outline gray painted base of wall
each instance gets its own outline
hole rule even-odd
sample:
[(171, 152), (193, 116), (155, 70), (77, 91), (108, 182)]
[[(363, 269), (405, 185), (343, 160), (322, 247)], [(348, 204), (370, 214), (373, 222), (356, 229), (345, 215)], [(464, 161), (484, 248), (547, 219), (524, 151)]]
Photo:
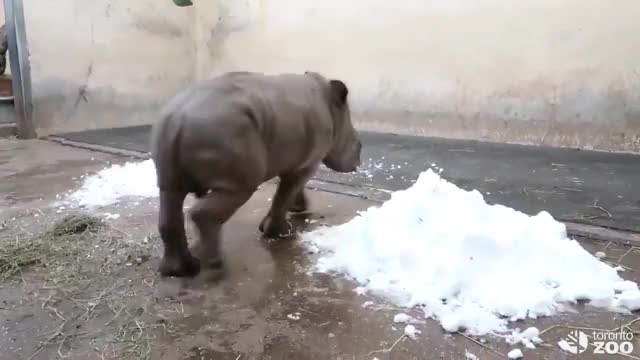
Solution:
[(15, 124), (16, 122), (16, 117), (15, 108), (13, 104), (9, 102), (10, 103), (4, 103), (0, 102), (0, 124)]
[(354, 125), (361, 130), (404, 135), (433, 137), (447, 139), (470, 140), (497, 143), (568, 148), (609, 152), (632, 153), (636, 154), (640, 153), (640, 129), (632, 128), (615, 128), (606, 124), (571, 122), (558, 123), (546, 119), (542, 120), (514, 121), (492, 117), (483, 117), (471, 118), (450, 116), (445, 114), (379, 113), (353, 114)]
[(17, 136), (17, 128), (15, 124), (0, 124), (0, 138), (7, 138)]

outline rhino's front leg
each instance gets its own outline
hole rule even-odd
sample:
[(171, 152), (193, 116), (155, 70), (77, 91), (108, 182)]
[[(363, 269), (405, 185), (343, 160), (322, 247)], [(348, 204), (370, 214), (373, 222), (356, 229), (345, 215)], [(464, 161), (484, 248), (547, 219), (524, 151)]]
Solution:
[(292, 227), (286, 219), (286, 215), (289, 210), (299, 212), (307, 210), (307, 200), (304, 191), (304, 186), (313, 174), (315, 167), (291, 174), (281, 176), (281, 180), (277, 188), (271, 208), (259, 225), (259, 230), (263, 232), (265, 236), (271, 238), (285, 236), (289, 235)]

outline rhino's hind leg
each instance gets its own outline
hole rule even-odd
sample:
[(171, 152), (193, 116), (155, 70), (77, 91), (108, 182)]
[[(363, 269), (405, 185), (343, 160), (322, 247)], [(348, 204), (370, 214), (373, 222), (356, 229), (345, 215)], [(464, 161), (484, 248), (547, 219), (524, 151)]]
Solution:
[(198, 237), (198, 242), (194, 245), (193, 250), (194, 255), (199, 258), (200, 262), (204, 267), (216, 269), (222, 268), (223, 263), (220, 248), (221, 234), (222, 226), (251, 196), (254, 191), (212, 191), (200, 198), (191, 210), (191, 217), (196, 226)]
[(187, 193), (176, 192), (160, 191), (159, 232), (164, 245), (164, 255), (159, 266), (159, 272), (164, 276), (173, 276), (180, 277), (197, 275), (199, 271), (199, 262), (189, 253), (184, 224), (183, 204)]

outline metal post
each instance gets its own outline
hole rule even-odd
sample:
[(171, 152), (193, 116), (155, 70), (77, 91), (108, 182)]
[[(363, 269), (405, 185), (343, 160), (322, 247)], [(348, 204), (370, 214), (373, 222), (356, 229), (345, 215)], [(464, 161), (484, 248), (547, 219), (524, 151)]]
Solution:
[(4, 0), (6, 26), (8, 38), (10, 66), (14, 96), (14, 103), (16, 114), (16, 123), (18, 131), (18, 136), (23, 139), (32, 139), (37, 137), (32, 116), (32, 102), (31, 85), (30, 68), (24, 17), (24, 11), (22, 0)]

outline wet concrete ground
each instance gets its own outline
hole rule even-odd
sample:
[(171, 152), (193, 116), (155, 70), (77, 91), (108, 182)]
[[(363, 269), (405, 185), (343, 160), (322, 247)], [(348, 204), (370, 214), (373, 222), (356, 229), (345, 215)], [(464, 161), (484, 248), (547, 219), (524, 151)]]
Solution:
[[(133, 200), (100, 211), (121, 214), (120, 218), (108, 221), (124, 241), (135, 242), (149, 251), (150, 259), (137, 266), (115, 265), (112, 275), (101, 275), (73, 300), (62, 298), (57, 306), (71, 313), (81, 299), (91, 299), (113, 285), (124, 283), (127, 290), (127, 305), (139, 302), (141, 311), (115, 312), (98, 304), (95, 317), (82, 324), (83, 335), (67, 339), (61, 353), (73, 359), (124, 358), (111, 349), (111, 333), (119, 333), (125, 321), (159, 326), (139, 326), (152, 359), (464, 359), (466, 350), (483, 359), (504, 359), (506, 353), (516, 347), (507, 345), (502, 339), (487, 337), (486, 348), (458, 334), (446, 334), (433, 319), (416, 327), (423, 332), (416, 340), (403, 339), (389, 352), (374, 352), (391, 346), (402, 334), (403, 325), (393, 325), (393, 316), (399, 312), (420, 315), (416, 310), (395, 308), (381, 299), (356, 294), (353, 290), (357, 285), (339, 277), (307, 273), (308, 267), (314, 260), (294, 239), (267, 243), (258, 236), (257, 224), (266, 211), (275, 187), (266, 184), (232, 219), (224, 231), (224, 250), (229, 266), (228, 276), (220, 283), (213, 284), (203, 281), (206, 273), (192, 280), (162, 279), (155, 274), (160, 252), (158, 240), (145, 241), (148, 235), (155, 233), (157, 199)], [(116, 157), (40, 142), (1, 142), (0, 169), (0, 223), (5, 223), (9, 229), (0, 231), (0, 241), (11, 241), (16, 233), (12, 229), (36, 231), (65, 214), (47, 206), (57, 195), (77, 185), (73, 178), (104, 167), (107, 161), (122, 162)], [(3, 325), (0, 334), (0, 359), (29, 359), (43, 339), (64, 322), (44, 310), (49, 284), (38, 283), (38, 276), (44, 270), (34, 270), (34, 274), (23, 274), (23, 281), (0, 284), (0, 315)], [(366, 200), (329, 192), (316, 191), (311, 193), (313, 225), (342, 223), (353, 217), (357, 211), (376, 204)], [(611, 329), (633, 320), (634, 316), (608, 313), (583, 305), (576, 305), (577, 312), (514, 324), (522, 329), (533, 325), (543, 330), (556, 324)], [(604, 358), (589, 354), (572, 356), (560, 350), (556, 342), (568, 334), (569, 328), (556, 328), (541, 336), (549, 346), (532, 350), (523, 349), (525, 359), (589, 359)], [(640, 256), (632, 252), (620, 262), (634, 271), (623, 272), (623, 277), (639, 282)], [(60, 359), (58, 342), (45, 347), (33, 359)], [(605, 252), (613, 259), (621, 257), (629, 248), (609, 244)], [(580, 239), (584, 246), (594, 253), (607, 245), (588, 239)], [(376, 305), (368, 308), (361, 307), (368, 300)], [(633, 355), (640, 358), (640, 344)]]

